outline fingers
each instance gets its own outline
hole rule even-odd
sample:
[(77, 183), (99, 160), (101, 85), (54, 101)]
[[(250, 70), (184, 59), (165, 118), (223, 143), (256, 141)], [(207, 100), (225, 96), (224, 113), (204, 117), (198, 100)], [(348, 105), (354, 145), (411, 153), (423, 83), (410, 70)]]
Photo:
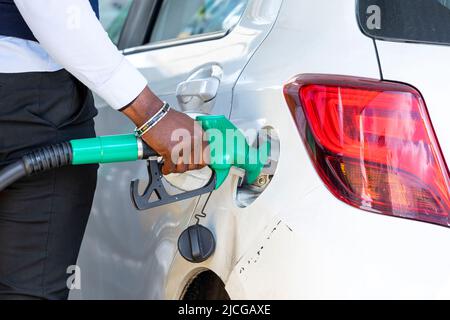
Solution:
[(162, 174), (164, 175), (168, 175), (176, 172), (176, 167), (172, 162), (169, 157), (169, 159), (165, 160), (162, 169)]
[(191, 171), (199, 169), (199, 165), (195, 164), (196, 163), (191, 162), (188, 167), (188, 171)]
[(202, 140), (201, 137), (196, 137), (194, 138), (193, 147), (191, 153), (189, 165), (189, 170), (197, 170), (201, 169), (205, 166), (203, 162), (203, 145), (204, 145)]
[(159, 124), (159, 127), (151, 130), (143, 137), (144, 141), (157, 152), (164, 157), (164, 163), (161, 171), (165, 175), (172, 173), (183, 173), (194, 170), (200, 169), (209, 164), (209, 149), (206, 151), (208, 144), (203, 140), (207, 138), (200, 125), (188, 116), (184, 114), (172, 110)]
[(176, 173), (186, 173), (184, 172), (188, 171), (189, 163), (186, 162), (183, 156), (182, 156), (178, 158), (178, 161), (176, 167)]
[[(163, 175), (168, 175), (172, 173), (184, 173), (188, 171), (190, 166), (188, 161), (187, 163), (184, 158), (181, 154), (177, 159), (171, 159), (171, 157), (164, 157), (164, 164), (162, 168), (162, 171)], [(172, 162), (176, 160), (176, 163)]]
[(190, 154), (192, 154), (191, 159), (185, 159), (185, 157), (181, 156), (178, 158), (176, 164), (174, 163), (170, 157), (164, 158), (164, 163), (162, 169), (163, 176), (164, 175), (168, 175), (172, 173), (184, 173), (188, 171), (198, 170), (204, 168), (206, 165), (205, 160), (204, 162), (202, 158), (201, 164), (195, 161), (193, 153)]
[[(209, 150), (207, 144), (201, 143), (193, 144), (190, 151), (188, 147), (187, 150), (182, 148), (177, 150), (172, 157), (164, 157), (165, 161), (162, 169), (165, 176), (171, 173), (184, 173), (188, 171), (197, 170), (201, 169), (206, 166), (209, 160), (209, 156), (205, 158), (204, 153), (208, 154)], [(208, 148), (207, 152), (204, 148)]]
[(165, 160), (163, 168), (163, 174), (166, 175), (172, 173), (184, 173), (193, 169), (189, 169), (191, 168), (190, 153), (185, 152), (183, 148), (178, 149), (180, 150), (175, 151), (177, 152), (173, 151), (171, 152), (173, 153), (171, 157), (165, 157)]

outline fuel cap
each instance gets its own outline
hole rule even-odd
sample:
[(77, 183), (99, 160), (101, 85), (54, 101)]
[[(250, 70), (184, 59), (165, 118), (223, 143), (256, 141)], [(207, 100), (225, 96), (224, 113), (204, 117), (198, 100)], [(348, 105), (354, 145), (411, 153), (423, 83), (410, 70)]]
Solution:
[(179, 238), (178, 243), (178, 248), (181, 255), (188, 261), (192, 263), (201, 263), (205, 261), (210, 258), (213, 254), (215, 250), (215, 239), (213, 233), (207, 228), (201, 225), (197, 224), (191, 226), (182, 233)]

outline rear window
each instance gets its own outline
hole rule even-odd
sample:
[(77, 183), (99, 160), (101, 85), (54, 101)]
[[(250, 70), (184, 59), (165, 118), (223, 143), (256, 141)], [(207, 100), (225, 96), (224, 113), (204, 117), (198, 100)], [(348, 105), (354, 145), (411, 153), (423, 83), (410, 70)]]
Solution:
[(442, 44), (450, 45), (450, 0), (358, 0), (358, 17), (360, 26), (364, 33), (372, 37), (385, 40), (415, 42)]

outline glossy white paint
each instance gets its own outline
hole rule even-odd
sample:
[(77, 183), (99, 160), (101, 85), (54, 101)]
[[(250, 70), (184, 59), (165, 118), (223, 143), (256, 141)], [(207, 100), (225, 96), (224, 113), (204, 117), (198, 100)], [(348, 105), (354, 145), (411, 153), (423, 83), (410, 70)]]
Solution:
[[(131, 55), (130, 59), (145, 72), (155, 90), (176, 105), (176, 86), (196, 72), (200, 66), (216, 63), (222, 67), (223, 74), (218, 96), (214, 103), (203, 107), (213, 113), (226, 113), (242, 129), (270, 126), (276, 129), (281, 143), (281, 150), (278, 169), (269, 187), (253, 204), (246, 208), (237, 207), (233, 197), (240, 171), (235, 169), (221, 190), (214, 193), (206, 207), (207, 217), (201, 221), (215, 232), (218, 246), (215, 255), (200, 266), (188, 263), (176, 253), (176, 238), (186, 226), (193, 223), (193, 216), (201, 207), (206, 197), (140, 214), (131, 208), (126, 193), (129, 179), (145, 175), (141, 164), (103, 167), (93, 216), (90, 222), (80, 261), (84, 275), (82, 298), (160, 298), (178, 299), (189, 281), (198, 273), (208, 269), (218, 274), (226, 284), (227, 291), (233, 299), (349, 298), (450, 298), (450, 256), (446, 254), (450, 236), (448, 228), (368, 213), (351, 207), (333, 197), (316, 174), (288, 111), (282, 92), (283, 86), (293, 76), (303, 73), (339, 74), (381, 79), (373, 40), (363, 35), (357, 25), (354, 0), (282, 0), (271, 0), (252, 0), (240, 24), (229, 36), (218, 40), (150, 51)], [(445, 106), (449, 83), (445, 76), (450, 72), (444, 58), (450, 53), (449, 47), (377, 42), (385, 79), (411, 83), (420, 90), (425, 98), (442, 147), (449, 159), (449, 137), (445, 126), (450, 114)], [(128, 132), (131, 128), (124, 119), (103, 107), (101, 111), (100, 133)], [(427, 63), (420, 63), (421, 56), (426, 57)]]
[[(333, 3), (325, 1), (286, 1), (275, 28), (246, 68), (235, 89), (232, 120), (246, 122), (252, 119), (262, 119), (277, 130), (281, 141), (281, 155), (278, 171), (269, 188), (253, 205), (240, 214), (253, 215), (254, 219), (273, 220), (258, 234), (227, 280), (227, 290), (235, 299), (294, 298), (308, 299), (321, 298), (365, 299), (372, 298), (448, 298), (450, 294), (448, 270), (450, 266), (450, 258), (444, 253), (450, 240), (448, 229), (423, 223), (377, 215), (354, 209), (334, 198), (317, 177), (290, 117), (282, 93), (282, 84), (297, 73), (319, 73), (353, 75), (380, 79), (373, 42), (359, 31), (355, 18), (354, 1), (341, 1)], [(448, 148), (448, 134), (444, 127), (449, 116), (445, 95), (449, 82), (444, 76), (449, 65), (444, 58), (447, 47), (426, 48), (416, 45), (382, 43), (381, 48), (381, 60), (386, 79), (411, 83), (420, 89), (427, 100), (432, 118), (444, 149)], [(427, 64), (419, 63), (419, 54), (426, 57)], [(250, 105), (253, 112), (247, 112)], [(257, 254), (263, 246), (264, 251)], [(292, 12), (298, 13), (294, 18)]]
[[(129, 182), (134, 178), (146, 179), (146, 168), (144, 163), (104, 165), (100, 170), (99, 181), (93, 210), (84, 239), (79, 261), (82, 271), (82, 290), (71, 294), (72, 299), (104, 298), (109, 299), (162, 299), (174, 295), (166, 291), (170, 268), (177, 251), (177, 239), (181, 232), (187, 227), (199, 199), (193, 199), (147, 212), (137, 212), (131, 204), (129, 196)], [(179, 84), (201, 71), (221, 67), (221, 82), (215, 99), (198, 111), (229, 115), (231, 111), (232, 90), (243, 69), (270, 31), (278, 14), (282, 0), (250, 0), (247, 8), (239, 24), (225, 37), (216, 40), (214, 36), (206, 36), (210, 40), (173, 46), (163, 43), (128, 50), (128, 58), (148, 77), (151, 88), (161, 97), (180, 110), (185, 109), (177, 103), (176, 90)], [(107, 106), (102, 101), (98, 101), (99, 115), (97, 119), (97, 134), (101, 135), (127, 133), (132, 132), (132, 125), (124, 117)]]

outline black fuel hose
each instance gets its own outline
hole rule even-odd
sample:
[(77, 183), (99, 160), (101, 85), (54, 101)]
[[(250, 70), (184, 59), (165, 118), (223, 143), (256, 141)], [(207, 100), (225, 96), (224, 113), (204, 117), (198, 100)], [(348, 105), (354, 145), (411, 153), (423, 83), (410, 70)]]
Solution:
[(27, 176), (26, 170), (23, 161), (20, 160), (10, 165), (5, 167), (0, 173), (0, 192), (2, 191), (12, 184), (21, 179)]
[(4, 190), (12, 184), (25, 177), (70, 165), (72, 164), (73, 153), (71, 145), (68, 141), (62, 143), (38, 149), (24, 156), (19, 160), (7, 166), (0, 171), (0, 192)]
[[(25, 177), (59, 168), (66, 166), (72, 165), (74, 161), (74, 147), (80, 154), (80, 148), (76, 149), (73, 145), (74, 141), (66, 142), (38, 149), (26, 155), (19, 160), (5, 167), (0, 173), (0, 192), (4, 190), (9, 186), (19, 180)], [(93, 139), (86, 139), (89, 140), (87, 151), (94, 146), (95, 156), (90, 160), (94, 162), (85, 162), (86, 164), (91, 163), (98, 163), (99, 159), (98, 156), (108, 153), (109, 157), (122, 148), (126, 148), (130, 144), (136, 143), (138, 151), (142, 151), (135, 157), (141, 160), (148, 159), (159, 155), (141, 140), (132, 135), (124, 136), (100, 137)], [(130, 161), (129, 152), (121, 152), (119, 153), (124, 155), (124, 161)], [(117, 160), (117, 157), (112, 157), (112, 159)]]

